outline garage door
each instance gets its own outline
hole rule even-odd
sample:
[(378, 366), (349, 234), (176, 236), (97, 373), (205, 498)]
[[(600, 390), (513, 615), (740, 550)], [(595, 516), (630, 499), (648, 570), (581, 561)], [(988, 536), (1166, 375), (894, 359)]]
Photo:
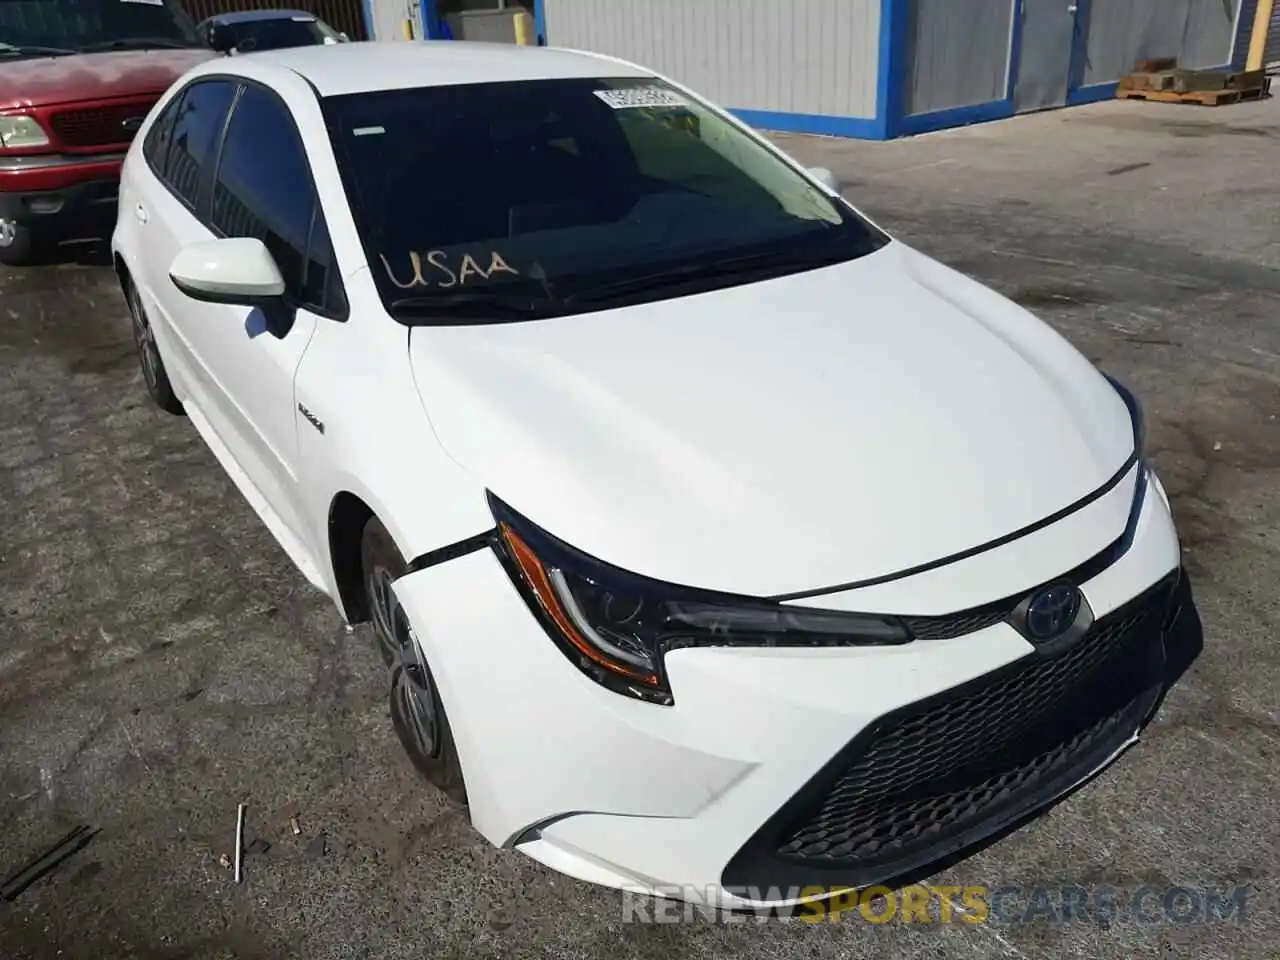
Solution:
[(1264, 55), (1264, 65), (1280, 64), (1280, 3), (1277, 3), (1273, 9)]

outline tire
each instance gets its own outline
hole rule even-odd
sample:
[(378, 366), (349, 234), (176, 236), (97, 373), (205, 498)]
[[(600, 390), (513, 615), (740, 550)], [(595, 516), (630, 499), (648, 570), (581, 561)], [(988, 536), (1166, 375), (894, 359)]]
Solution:
[(173, 390), (156, 343), (153, 330), (135, 286), (129, 278), (124, 283), (124, 290), (131, 317), (135, 346), (138, 352), (140, 366), (146, 388), (154, 403), (169, 414), (180, 415), (185, 411)]
[(389, 702), (392, 722), (402, 746), (417, 769), (435, 786), (457, 803), (466, 805), (466, 792), (460, 763), (450, 725), (433, 676), (413, 636), (406, 614), (395, 601), (389, 585), (407, 571), (407, 564), (382, 523), (375, 516), (366, 523), (361, 540), (361, 554), (365, 600), (379, 651), (391, 674)]
[(0, 221), (0, 263), (9, 266), (26, 266), (34, 264), (48, 245), (28, 227), (7, 219)]

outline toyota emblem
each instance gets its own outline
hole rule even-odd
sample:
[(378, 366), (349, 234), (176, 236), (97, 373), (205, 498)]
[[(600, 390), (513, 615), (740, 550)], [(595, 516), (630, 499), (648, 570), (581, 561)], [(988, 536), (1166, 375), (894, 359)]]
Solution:
[(1026, 634), (1035, 641), (1044, 642), (1058, 638), (1073, 626), (1081, 609), (1082, 599), (1079, 589), (1072, 584), (1057, 584), (1042, 589), (1032, 596), (1027, 605), (1025, 616)]

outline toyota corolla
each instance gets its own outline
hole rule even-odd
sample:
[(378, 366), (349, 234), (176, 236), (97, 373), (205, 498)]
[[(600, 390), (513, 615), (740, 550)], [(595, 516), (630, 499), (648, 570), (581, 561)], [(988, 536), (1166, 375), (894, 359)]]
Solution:
[(724, 905), (795, 902), (805, 887), (861, 887), (913, 873), (1001, 831), (1089, 779), (1135, 741), (1161, 694), (1165, 632), (1189, 602), (1167, 496), (1144, 457), (1142, 410), (1134, 396), (1028, 311), (892, 236), (844, 199), (829, 171), (807, 169), (693, 90), (631, 63), (579, 52), (505, 45), (416, 43), (296, 48), (209, 63), (191, 70), (153, 109), (125, 162), (113, 249), (148, 391), (163, 409), (185, 415), (297, 567), (351, 623), (369, 622), (388, 670), (392, 720), (409, 755), (430, 781), (462, 802), (481, 835), (581, 879), (660, 892), (673, 885)]

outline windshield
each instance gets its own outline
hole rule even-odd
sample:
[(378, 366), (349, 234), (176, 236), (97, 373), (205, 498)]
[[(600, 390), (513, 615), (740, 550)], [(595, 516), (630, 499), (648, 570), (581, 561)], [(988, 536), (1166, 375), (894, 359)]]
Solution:
[(336, 42), (340, 39), (338, 33), (316, 19), (300, 16), (248, 21), (229, 24), (222, 27), (232, 39), (239, 52), (247, 52)]
[(90, 52), (101, 50), (158, 47), (202, 47), (193, 22), (172, 0), (0, 0), (0, 59), (26, 54), (31, 55)]
[(795, 272), (865, 255), (889, 242), (886, 236), (809, 182), (760, 143), (697, 102), (652, 79), (559, 79), (425, 88), (331, 97), (322, 102), (358, 230), (383, 300), (392, 314), (406, 323), (493, 322), (611, 307)]

